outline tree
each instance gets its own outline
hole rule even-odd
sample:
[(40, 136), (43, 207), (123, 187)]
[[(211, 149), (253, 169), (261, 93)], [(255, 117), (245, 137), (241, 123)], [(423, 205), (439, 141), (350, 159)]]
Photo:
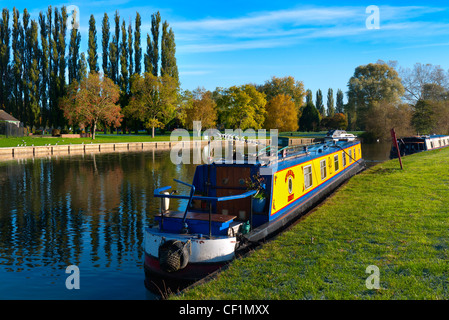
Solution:
[(350, 79), (348, 85), (348, 94), (349, 104), (353, 107), (354, 111), (357, 115), (357, 121), (360, 129), (364, 129), (367, 112), (374, 103), (382, 101), (387, 101), (393, 104), (399, 103), (400, 99), (404, 93), (404, 88), (396, 70), (384, 63), (370, 63), (370, 64), (360, 66), (356, 68), (354, 74)]
[(31, 26), (28, 31), (27, 40), (27, 45), (29, 48), (29, 61), (28, 76), (29, 82), (26, 83), (28, 95), (28, 122), (31, 127), (37, 126), (40, 122), (39, 120), (41, 112), (40, 105), (39, 82), (40, 73), (39, 66), (40, 52), (38, 42), (38, 24), (33, 20), (31, 22)]
[(159, 27), (161, 19), (159, 11), (158, 13), (153, 14), (151, 18), (151, 36), (147, 33), (147, 50), (144, 56), (145, 72), (149, 72), (156, 76), (158, 75), (159, 47)]
[(327, 98), (327, 114), (329, 117), (333, 117), (335, 113), (334, 100), (333, 93), (333, 89), (331, 88), (328, 89)]
[[(68, 79), (70, 84), (75, 80), (79, 82), (80, 81), (79, 72), (79, 61), (80, 57), (79, 55), (81, 39), (81, 35), (77, 28), (72, 28), (69, 46), (68, 67), (68, 75), (69, 75)], [(76, 11), (73, 11), (72, 20), (73, 25), (76, 20)]]
[(119, 83), (122, 90), (124, 94), (127, 93), (128, 89), (129, 74), (128, 71), (128, 49), (127, 34), (125, 21), (123, 21), (121, 30), (122, 32), (122, 41), (120, 47), (120, 60), (121, 74)]
[(110, 73), (108, 61), (109, 55), (109, 49), (110, 31), (110, 27), (109, 18), (106, 12), (104, 14), (102, 22), (102, 66), (103, 72), (107, 77), (111, 78)]
[(167, 75), (175, 79), (179, 83), (179, 75), (176, 58), (175, 56), (176, 50), (174, 35), (172, 28), (169, 29), (169, 25), (167, 21), (163, 22), (162, 32), (161, 55), (161, 75)]
[(329, 116), (322, 119), (320, 123), (320, 126), (324, 129), (328, 130), (337, 129), (346, 130), (348, 124), (346, 116), (342, 113), (335, 113), (333, 116)]
[(313, 94), (311, 90), (309, 88), (306, 93), (306, 99), (305, 104), (307, 105), (308, 103), (312, 103), (313, 105)]
[(319, 112), (321, 117), (324, 118), (325, 116), (325, 110), (323, 102), (323, 97), (322, 92), (319, 88), (316, 93), (316, 101), (315, 106)]
[(42, 122), (43, 124), (47, 125), (49, 117), (48, 110), (48, 94), (49, 70), (49, 61), (48, 35), (46, 17), (41, 11), (39, 17), (40, 32), (41, 48), (40, 56), (41, 56), (39, 69), (40, 67), (40, 94)]
[(123, 110), (126, 116), (142, 121), (147, 129), (152, 129), (152, 136), (154, 139), (155, 128), (163, 128), (175, 115), (177, 98), (177, 85), (175, 80), (167, 76), (157, 77), (146, 71), (143, 76), (136, 74), (131, 78), (131, 95), (129, 105)]
[(88, 60), (89, 68), (90, 72), (94, 72), (98, 73), (99, 69), (98, 64), (97, 41), (96, 23), (95, 20), (94, 15), (91, 15), (89, 21), (88, 45)]
[(269, 101), (280, 94), (289, 95), (294, 103), (296, 108), (297, 114), (298, 119), (301, 114), (300, 110), (303, 104), (303, 101), (306, 94), (304, 90), (303, 82), (297, 81), (291, 76), (281, 77), (277, 77), (273, 76), (269, 81), (266, 81), (264, 85), (258, 87), (258, 90), (266, 94), (267, 101)]
[(368, 132), (372, 138), (387, 141), (391, 140), (390, 129), (394, 128), (398, 136), (404, 136), (411, 135), (413, 131), (411, 124), (412, 111), (410, 105), (401, 103), (395, 104), (388, 101), (381, 101), (379, 102), (375, 102), (367, 112), (366, 127), (366, 132)]
[(411, 123), (418, 133), (423, 134), (430, 134), (434, 123), (434, 110), (431, 101), (427, 100), (418, 100), (414, 108), (413, 117), (412, 115)]
[(135, 66), (135, 73), (140, 74), (141, 74), (141, 62), (142, 58), (141, 39), (141, 19), (140, 15), (137, 11), (136, 14), (135, 24), (134, 39), (134, 50), (135, 56), (134, 60)]
[(336, 112), (339, 113), (344, 113), (344, 100), (343, 102), (344, 96), (343, 91), (340, 89), (337, 90), (336, 99)]
[(298, 131), (298, 122), (297, 109), (295, 104), (293, 101), (291, 96), (284, 94), (279, 94), (271, 99), (270, 99), (266, 105), (266, 109), (267, 113), (264, 126), (265, 129), (277, 129), (282, 132), (291, 131)]
[(220, 122), (228, 128), (245, 130), (249, 128), (254, 130), (261, 129), (265, 119), (266, 112), (265, 107), (266, 103), (265, 94), (260, 92), (252, 85), (243, 85), (241, 86), (233, 86), (223, 91), (217, 101)]
[(134, 56), (133, 52), (134, 50), (133, 35), (132, 28), (131, 24), (129, 24), (128, 29), (128, 47), (127, 52), (129, 61), (128, 66), (128, 74), (130, 78), (134, 73)]
[(95, 133), (98, 122), (102, 121), (109, 125), (119, 126), (123, 116), (120, 112), (121, 109), (117, 102), (120, 94), (120, 90), (117, 85), (113, 83), (110, 79), (105, 76), (101, 76), (95, 72), (90, 72), (87, 78), (81, 81), (81, 83), (73, 82), (69, 87), (67, 96), (62, 99), (60, 106), (64, 113), (64, 115), (70, 124), (77, 125), (84, 127), (90, 126), (92, 134), (92, 139), (95, 139)]
[(449, 83), (449, 77), (441, 67), (430, 64), (426, 64), (416, 63), (412, 69), (406, 68), (401, 68), (399, 72), (405, 92), (404, 97), (405, 101), (413, 105), (417, 103), (419, 100), (426, 99), (423, 97), (425, 85), (431, 84), (448, 89)]
[(0, 108), (6, 108), (6, 112), (12, 112), (9, 101), (10, 89), (10, 67), (9, 63), (10, 57), (10, 36), (11, 32), (9, 26), (9, 9), (4, 8), (2, 12), (2, 16), (0, 20)]
[(299, 120), (299, 129), (303, 131), (314, 131), (318, 129), (320, 122), (320, 117), (319, 113), (317, 109), (313, 104), (313, 102), (309, 101), (303, 110), (301, 118)]
[(193, 121), (201, 121), (202, 127), (207, 129), (212, 128), (216, 126), (217, 119), (217, 115), (216, 104), (212, 97), (212, 93), (209, 91), (207, 91), (203, 88), (197, 88), (191, 93), (189, 92), (184, 95), (189, 97), (187, 99), (189, 100), (184, 109), (185, 117), (185, 124), (188, 129), (193, 129)]

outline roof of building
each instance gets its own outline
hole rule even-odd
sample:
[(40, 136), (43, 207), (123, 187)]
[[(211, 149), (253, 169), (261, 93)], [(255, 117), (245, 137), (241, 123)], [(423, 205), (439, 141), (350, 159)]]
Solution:
[(19, 120), (15, 118), (11, 115), (7, 113), (4, 110), (0, 110), (0, 122), (1, 120), (6, 121), (11, 121), (20, 122)]

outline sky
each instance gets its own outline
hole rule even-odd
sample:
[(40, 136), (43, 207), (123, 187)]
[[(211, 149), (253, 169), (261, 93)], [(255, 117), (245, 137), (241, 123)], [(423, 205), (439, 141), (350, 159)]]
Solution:
[(38, 1), (16, 0), (12, 3), (1, 0), (1, 5), (11, 10), (13, 5), (21, 11), (26, 7), (34, 19), (49, 6), (75, 6), (79, 9), (82, 44), (81, 49), (86, 52), (88, 23), (91, 13), (96, 17), (101, 66), (101, 19), (106, 11), (112, 23), (114, 12), (118, 10), (122, 20), (133, 23), (137, 10), (142, 18), (142, 45), (145, 52), (146, 34), (150, 33), (151, 15), (159, 10), (163, 22), (167, 21), (174, 30), (176, 41), (176, 54), (182, 89), (192, 90), (200, 86), (211, 90), (250, 83), (263, 84), (272, 77), (292, 76), (314, 92), (320, 88), (325, 96), (328, 89), (347, 91), (347, 84), (357, 66), (382, 61), (396, 61), (399, 68), (412, 68), (417, 63), (440, 65), (444, 70), (449, 70), (449, 3), (445, 1), (317, 1), (230, 0), (224, 1), (141, 0), (137, 1), (119, 0)]

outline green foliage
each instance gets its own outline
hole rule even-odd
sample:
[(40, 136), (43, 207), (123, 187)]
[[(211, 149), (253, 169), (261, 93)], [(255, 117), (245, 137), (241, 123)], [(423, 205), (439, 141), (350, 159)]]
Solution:
[(299, 129), (303, 131), (315, 131), (319, 128), (320, 120), (320, 115), (317, 109), (313, 104), (312, 102), (308, 102), (304, 109), (303, 109), (301, 118), (299, 120)]
[(329, 117), (333, 117), (335, 113), (334, 100), (333, 93), (333, 89), (331, 88), (328, 89), (327, 100), (327, 114)]
[(166, 76), (157, 77), (150, 73), (146, 72), (143, 77), (135, 73), (131, 80), (131, 96), (129, 105), (125, 107), (124, 112), (126, 116), (143, 122), (146, 128), (151, 128), (153, 138), (155, 128), (162, 128), (172, 120), (176, 114), (176, 104), (178, 100), (178, 93), (176, 80), (170, 77)]
[(99, 70), (98, 63), (97, 42), (97, 36), (95, 20), (94, 15), (91, 15), (89, 21), (88, 45), (88, 60), (89, 68), (90, 72), (98, 72)]
[(266, 112), (265, 107), (266, 103), (265, 94), (258, 92), (256, 88), (252, 85), (244, 85), (240, 86), (233, 86), (222, 91), (219, 98), (217, 100), (217, 105), (219, 113), (219, 117), (220, 123), (224, 124), (226, 128), (235, 129), (240, 129), (244, 130), (249, 128), (257, 130), (257, 129), (261, 129), (265, 119)]
[(370, 64), (360, 66), (356, 68), (354, 74), (350, 79), (348, 85), (348, 97), (355, 113), (359, 115), (357, 117), (358, 121), (357, 124), (363, 130), (365, 126), (366, 113), (374, 103), (382, 101), (387, 101), (391, 103), (398, 103), (404, 92), (404, 88), (396, 70), (384, 63), (370, 63)]
[(325, 117), (326, 115), (326, 114), (323, 102), (323, 97), (322, 92), (319, 88), (316, 93), (316, 101), (315, 106), (319, 112), (321, 117)]

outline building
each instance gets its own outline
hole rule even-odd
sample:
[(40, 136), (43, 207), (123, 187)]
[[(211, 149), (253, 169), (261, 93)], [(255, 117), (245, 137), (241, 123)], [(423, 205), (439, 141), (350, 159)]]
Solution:
[(23, 136), (23, 128), (21, 131), (20, 121), (9, 114), (3, 110), (0, 110), (0, 135), (13, 136)]

